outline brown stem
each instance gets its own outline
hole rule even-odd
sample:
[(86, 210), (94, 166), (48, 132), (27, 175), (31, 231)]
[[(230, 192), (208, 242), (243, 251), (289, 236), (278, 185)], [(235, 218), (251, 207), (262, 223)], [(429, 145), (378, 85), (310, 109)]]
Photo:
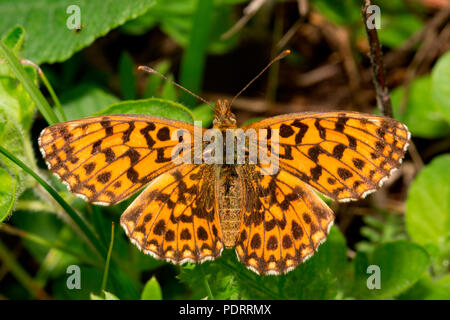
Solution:
[(393, 117), (392, 105), (386, 80), (385, 70), (383, 62), (383, 56), (376, 28), (369, 28), (367, 22), (369, 17), (367, 11), (368, 7), (372, 4), (370, 0), (365, 0), (362, 9), (363, 20), (368, 38), (370, 49), (369, 55), (373, 73), (373, 80), (376, 92), (377, 105), (383, 115), (390, 117)]

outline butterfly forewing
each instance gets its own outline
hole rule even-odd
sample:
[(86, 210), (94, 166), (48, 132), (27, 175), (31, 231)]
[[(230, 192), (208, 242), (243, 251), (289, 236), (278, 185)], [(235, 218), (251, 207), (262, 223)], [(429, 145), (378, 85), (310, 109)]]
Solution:
[(171, 159), (173, 148), (179, 144), (180, 140), (171, 139), (174, 131), (182, 130), (181, 137), (185, 133), (193, 134), (193, 126), (183, 122), (154, 117), (126, 115), (112, 115), (95, 117), (56, 124), (47, 128), (42, 132), (39, 140), (41, 151), (51, 171), (67, 184), (71, 191), (86, 198), (90, 202), (101, 204), (114, 204), (127, 198), (136, 192), (154, 178), (176, 166)]
[(383, 182), (400, 164), (408, 145), (409, 132), (405, 125), (393, 119), (384, 117), (350, 112), (333, 112), (331, 113), (312, 113), (294, 114), (275, 117), (251, 124), (245, 129), (277, 129), (279, 133), (278, 149), (280, 170), (285, 170), (298, 177), (326, 196), (341, 201), (356, 200), (365, 196), (380, 186)]

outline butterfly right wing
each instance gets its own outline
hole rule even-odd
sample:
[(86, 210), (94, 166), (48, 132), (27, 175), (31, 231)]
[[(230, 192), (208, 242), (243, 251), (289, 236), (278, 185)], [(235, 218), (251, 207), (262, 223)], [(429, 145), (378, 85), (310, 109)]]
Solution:
[[(176, 146), (185, 145), (188, 151), (192, 149), (194, 130), (194, 126), (184, 122), (171, 120), (158, 117), (138, 115), (107, 115), (88, 118), (56, 124), (44, 129), (40, 136), (39, 143), (41, 151), (50, 170), (64, 182), (72, 192), (83, 197), (90, 202), (106, 205), (119, 202), (127, 198), (140, 189), (151, 180), (177, 166), (171, 159), (172, 152)], [(182, 138), (172, 139), (180, 129)]]

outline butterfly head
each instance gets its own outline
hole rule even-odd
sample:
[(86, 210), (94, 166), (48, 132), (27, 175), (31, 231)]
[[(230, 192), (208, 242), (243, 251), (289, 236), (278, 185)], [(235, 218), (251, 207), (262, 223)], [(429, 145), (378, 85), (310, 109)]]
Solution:
[(214, 127), (219, 128), (225, 128), (236, 127), (236, 119), (235, 115), (231, 112), (230, 103), (226, 99), (224, 100), (218, 100), (215, 111), (213, 122)]

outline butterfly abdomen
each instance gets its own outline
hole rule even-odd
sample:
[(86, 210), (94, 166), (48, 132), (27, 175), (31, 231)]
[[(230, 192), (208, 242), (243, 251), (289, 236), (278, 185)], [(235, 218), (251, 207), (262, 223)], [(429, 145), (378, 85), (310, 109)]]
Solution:
[(241, 219), (241, 188), (239, 179), (235, 167), (231, 165), (224, 165), (222, 166), (218, 166), (218, 176), (216, 186), (216, 190), (219, 215), (223, 238), (223, 243), (226, 248), (234, 247), (236, 242), (239, 231)]

